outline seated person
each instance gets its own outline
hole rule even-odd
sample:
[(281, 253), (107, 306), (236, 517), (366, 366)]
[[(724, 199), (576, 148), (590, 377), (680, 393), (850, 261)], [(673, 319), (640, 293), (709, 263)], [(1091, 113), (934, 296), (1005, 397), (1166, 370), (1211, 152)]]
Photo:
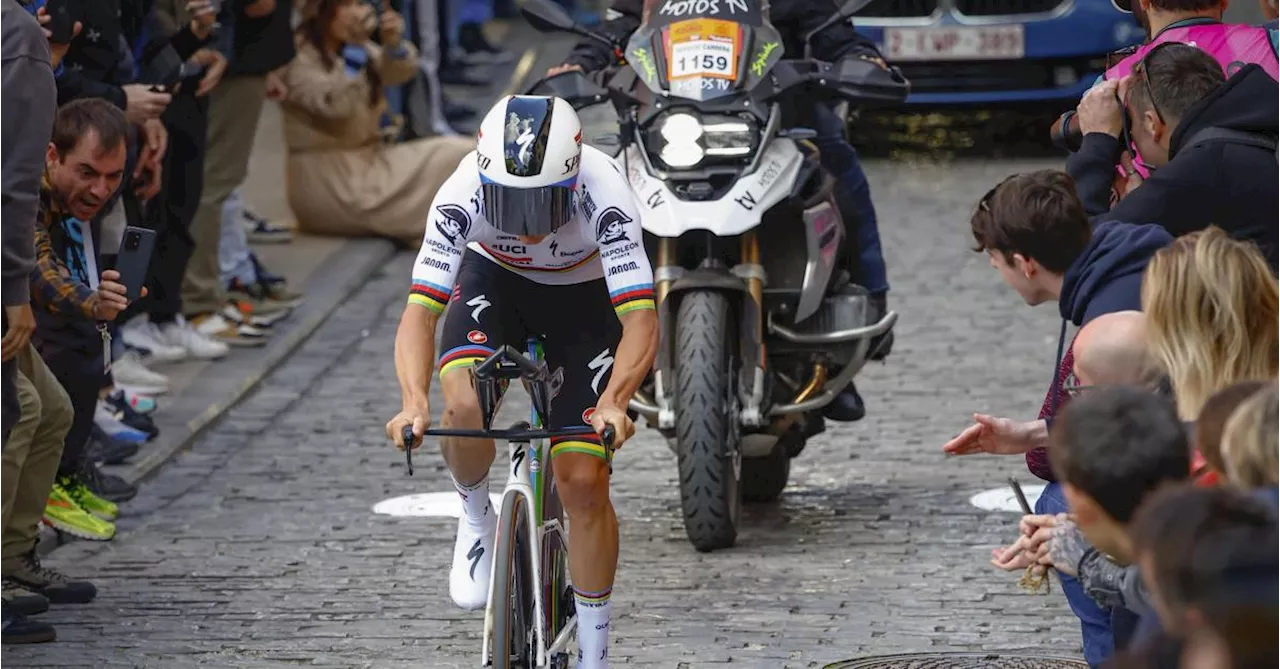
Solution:
[[(414, 248), (421, 242), (433, 197), (463, 157), (474, 148), (474, 139), (454, 137), (435, 137), (394, 144), (384, 144), (379, 121), (387, 106), (382, 87), (405, 83), (419, 71), (416, 48), (402, 39), (403, 21), (393, 10), (373, 18), (370, 5), (342, 0), (318, 0), (306, 5), (296, 33), (297, 57), (279, 72), (287, 91), (282, 102), (284, 134), (288, 152), (286, 180), (288, 200), (303, 232), (347, 236), (375, 235), (394, 238)], [(371, 42), (371, 26), (376, 24), (383, 47)]]

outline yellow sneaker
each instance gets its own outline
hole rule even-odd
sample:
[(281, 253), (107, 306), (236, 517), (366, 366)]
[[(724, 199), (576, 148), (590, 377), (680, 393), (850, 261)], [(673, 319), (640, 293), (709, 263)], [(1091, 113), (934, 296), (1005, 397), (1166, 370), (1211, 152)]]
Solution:
[(116, 528), (114, 524), (90, 514), (81, 506), (61, 484), (55, 483), (49, 496), (43, 518), (43, 522), (64, 533), (83, 539), (95, 541), (109, 541), (115, 536)]

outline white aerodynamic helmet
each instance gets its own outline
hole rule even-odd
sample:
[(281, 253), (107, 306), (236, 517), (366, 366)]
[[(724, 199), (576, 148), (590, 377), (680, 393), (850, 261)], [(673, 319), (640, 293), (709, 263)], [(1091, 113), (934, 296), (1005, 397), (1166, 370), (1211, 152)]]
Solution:
[(498, 101), (483, 119), (478, 136), (478, 159), (485, 218), (499, 230), (512, 235), (537, 236), (550, 234), (571, 220), (581, 154), (581, 125), (575, 110), (563, 99), (545, 96), (507, 96)]

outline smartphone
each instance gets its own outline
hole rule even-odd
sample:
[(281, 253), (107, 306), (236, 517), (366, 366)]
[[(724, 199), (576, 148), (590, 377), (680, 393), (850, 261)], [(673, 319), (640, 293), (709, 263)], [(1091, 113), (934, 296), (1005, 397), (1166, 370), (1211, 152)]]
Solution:
[(132, 302), (140, 298), (141, 290), (145, 283), (150, 262), (153, 253), (156, 235), (155, 230), (132, 226), (126, 226), (117, 258), (115, 268), (120, 274), (120, 281), (126, 288), (127, 299)]
[(74, 25), (80, 14), (78, 0), (48, 0), (45, 6), (46, 11), (51, 18), (50, 22), (47, 26), (51, 33), (50, 41), (57, 44), (69, 44), (74, 36)]

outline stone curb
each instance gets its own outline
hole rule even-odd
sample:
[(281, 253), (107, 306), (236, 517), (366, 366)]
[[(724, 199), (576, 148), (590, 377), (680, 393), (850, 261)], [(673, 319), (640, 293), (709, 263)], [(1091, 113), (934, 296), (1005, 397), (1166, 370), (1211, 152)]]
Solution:
[[(396, 254), (395, 245), (384, 239), (354, 239), (346, 242), (321, 263), (304, 282), (306, 298), (286, 320), (276, 326), (277, 334), (261, 349), (236, 349), (225, 359), (211, 364), (202, 372), (199, 380), (175, 395), (162, 398), (162, 408), (155, 418), (162, 435), (149, 445), (130, 464), (103, 469), (136, 484), (146, 480), (176, 455), (192, 446), (205, 430), (245, 397), (267, 376), (291, 355), (352, 295)], [(39, 554), (47, 554), (59, 546), (76, 540), (68, 538), (60, 545), (56, 531), (42, 524), (38, 548)]]

